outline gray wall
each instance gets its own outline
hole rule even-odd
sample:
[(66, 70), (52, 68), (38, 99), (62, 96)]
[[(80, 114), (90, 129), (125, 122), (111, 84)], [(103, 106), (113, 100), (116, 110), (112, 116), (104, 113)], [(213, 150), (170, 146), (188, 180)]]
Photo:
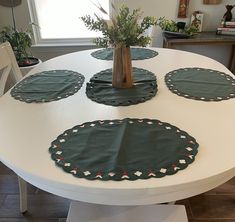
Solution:
[[(114, 0), (119, 4), (125, 3), (131, 8), (140, 8), (144, 11), (144, 15), (152, 15), (157, 17), (164, 16), (169, 19), (178, 20), (177, 17), (178, 4), (179, 0)], [(190, 18), (193, 11), (198, 10), (202, 11), (204, 13), (203, 30), (206, 31), (214, 31), (219, 23), (222, 17), (225, 12), (225, 4), (235, 4), (234, 0), (222, 0), (222, 3), (217, 5), (204, 5), (202, 0), (190, 0), (189, 13), (188, 13)], [(226, 65), (227, 65), (228, 61), (228, 57), (230, 53), (230, 47), (226, 46), (205, 46), (201, 47), (195, 46), (182, 46), (178, 48), (180, 49), (190, 51), (202, 54), (208, 56), (217, 60)], [(38, 47), (34, 46), (32, 50), (34, 55), (41, 58), (43, 61), (56, 56), (67, 53), (86, 49), (91, 47), (82, 46), (82, 47), (77, 46), (75, 47), (70, 46), (68, 47), (44, 47)], [(15, 11), (17, 27), (25, 29), (29, 25), (30, 21), (29, 11), (28, 9), (27, 0), (22, 0), (22, 5), (16, 7)], [(0, 6), (0, 27), (8, 25), (12, 25), (11, 14), (10, 8)], [(161, 32), (158, 28), (154, 30), (153, 46), (162, 47), (162, 39)], [(188, 22), (189, 18), (186, 19), (182, 19), (180, 20)], [(234, 16), (235, 18), (235, 12), (233, 12)]]

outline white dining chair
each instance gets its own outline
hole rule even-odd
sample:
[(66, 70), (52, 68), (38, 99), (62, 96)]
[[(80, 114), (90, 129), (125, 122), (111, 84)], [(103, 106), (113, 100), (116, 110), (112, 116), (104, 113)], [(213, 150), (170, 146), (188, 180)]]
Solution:
[[(5, 43), (0, 44), (0, 95), (1, 97), (4, 93), (7, 81), (9, 77), (16, 83), (21, 80), (22, 76), (21, 72), (19, 68), (16, 60), (11, 46), (9, 42), (5, 42)], [(23, 213), (27, 211), (27, 184), (23, 179), (18, 176), (19, 187), (20, 201), (20, 209), (21, 213)]]
[(153, 33), (154, 27), (152, 26), (148, 28), (143, 34), (145, 36), (149, 36), (151, 39), (150, 43), (146, 46), (148, 47), (152, 47), (153, 45)]
[[(153, 41), (155, 37), (156, 30), (156, 26), (151, 26), (146, 30), (145, 31), (143, 34), (143, 36), (146, 36), (144, 37), (149, 36), (151, 38), (150, 43), (145, 47), (153, 47), (154, 42)], [(142, 19), (140, 19), (138, 23), (141, 23), (142, 21)]]

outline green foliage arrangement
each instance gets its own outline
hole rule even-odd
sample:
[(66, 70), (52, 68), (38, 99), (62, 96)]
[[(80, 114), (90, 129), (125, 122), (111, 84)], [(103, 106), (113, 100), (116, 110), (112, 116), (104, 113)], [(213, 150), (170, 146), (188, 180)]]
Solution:
[[(143, 47), (150, 43), (151, 38), (142, 34), (152, 25), (156, 25), (157, 21), (156, 17), (149, 16), (145, 17), (140, 21), (142, 14), (141, 9), (134, 9), (132, 12), (127, 6), (123, 5), (117, 10), (112, 4), (114, 15), (110, 16), (110, 20), (106, 20), (96, 15), (93, 19), (90, 15), (88, 15), (81, 17), (82, 20), (88, 28), (90, 30), (101, 31), (104, 37), (96, 38), (94, 41), (98, 46), (103, 47), (122, 45), (126, 46), (126, 47), (138, 45)], [(103, 14), (109, 15), (100, 5), (98, 7)]]
[(177, 22), (176, 22), (172, 20), (165, 19), (164, 17), (160, 17), (157, 22), (157, 25), (160, 26), (163, 31), (178, 32), (186, 34), (189, 36), (191, 36), (198, 32), (198, 28), (192, 25), (188, 26), (187, 26), (183, 29), (179, 29), (177, 25)]
[(19, 31), (15, 29), (12, 27), (4, 27), (0, 33), (0, 42), (3, 42), (8, 41), (11, 45), (13, 49), (16, 59), (20, 67), (26, 64), (23, 64), (28, 62), (27, 58), (31, 56), (31, 54), (29, 51), (30, 48), (32, 44), (31, 34), (30, 31)]

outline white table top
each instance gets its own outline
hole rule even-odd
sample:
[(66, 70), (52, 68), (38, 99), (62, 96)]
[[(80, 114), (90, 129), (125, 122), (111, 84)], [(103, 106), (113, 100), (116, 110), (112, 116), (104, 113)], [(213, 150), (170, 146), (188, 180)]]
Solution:
[[(93, 203), (120, 205), (136, 205), (157, 203), (181, 199), (207, 191), (225, 182), (235, 175), (235, 157), (234, 132), (235, 120), (234, 116), (235, 110), (235, 100), (231, 99), (218, 102), (206, 102), (187, 99), (176, 95), (169, 91), (164, 81), (165, 74), (175, 69), (189, 67), (198, 67), (215, 69), (231, 75), (230, 71), (221, 64), (209, 58), (196, 54), (175, 50), (155, 48), (160, 54), (152, 59), (133, 61), (133, 67), (145, 68), (157, 75), (158, 92), (156, 96), (150, 100), (140, 104), (124, 107), (114, 107), (96, 103), (87, 98), (85, 92), (86, 84), (74, 95), (58, 101), (38, 104), (34, 103), (30, 104), (16, 100), (10, 96), (9, 92), (0, 98), (0, 160), (31, 184), (50, 192), (70, 199)], [(87, 121), (107, 119), (121, 119), (126, 117), (135, 118), (149, 118), (158, 119), (176, 126), (195, 137), (200, 146), (195, 161), (184, 170), (180, 171), (174, 175), (145, 180), (129, 181), (92, 181), (77, 178), (65, 172), (52, 161), (48, 149), (52, 141), (65, 130)], [(55, 58), (43, 63), (33, 70), (30, 74), (44, 70), (65, 69), (77, 71), (85, 76), (86, 83), (93, 74), (112, 66), (112, 61), (104, 61), (93, 58), (90, 54), (92, 50), (69, 54)]]

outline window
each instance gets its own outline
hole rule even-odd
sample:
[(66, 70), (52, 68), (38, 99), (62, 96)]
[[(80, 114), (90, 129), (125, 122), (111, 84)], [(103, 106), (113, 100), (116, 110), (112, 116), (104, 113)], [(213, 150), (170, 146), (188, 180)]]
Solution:
[[(96, 1), (92, 0), (28, 0), (32, 22), (33, 22), (39, 25), (39, 27), (35, 26), (34, 29), (35, 40), (37, 44), (48, 44), (46, 43), (56, 44), (60, 43), (61, 44), (90, 44), (93, 42), (91, 40), (96, 37), (101, 36), (101, 33), (96, 32), (88, 30), (83, 23), (83, 22), (78, 18), (87, 14), (93, 15), (95, 13), (99, 15), (101, 14), (100, 10), (94, 5), (100, 3), (105, 10), (109, 13), (109, 4), (110, 0), (102, 0)], [(108, 19), (107, 16), (103, 18)]]

